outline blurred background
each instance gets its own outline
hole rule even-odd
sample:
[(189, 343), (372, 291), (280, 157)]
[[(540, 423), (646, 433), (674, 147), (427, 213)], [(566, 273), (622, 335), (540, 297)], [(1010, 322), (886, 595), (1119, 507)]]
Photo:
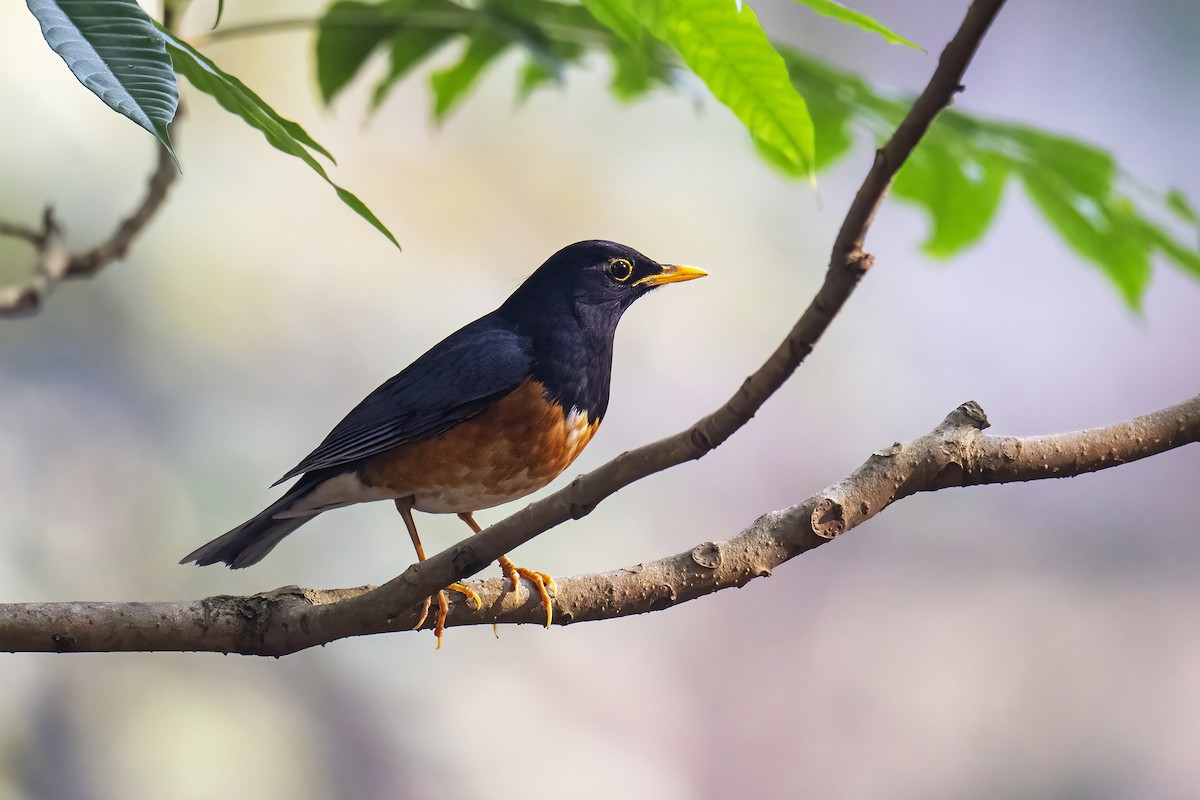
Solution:
[[(342, 641), (280, 660), (206, 654), (0, 655), (0, 798), (478, 798), (535, 792), (562, 797), (1173, 798), (1200, 794), (1200, 530), (1195, 505), (1200, 449), (1190, 447), (1104, 473), (1063, 481), (941, 492), (905, 500), (868, 524), (744, 587), (648, 616), (563, 628), (452, 629), (439, 653), (429, 632)], [(440, 129), (431, 123), (425, 81), (410, 78), (370, 120), (368, 80), (325, 110), (316, 101), (308, 30), (213, 43), (204, 51), (338, 156), (334, 178), (360, 195), (399, 237), (403, 253), (345, 209), (320, 180), (205, 97), (183, 88), (189, 111), (177, 134), (184, 176), (128, 258), (91, 281), (63, 285), (37, 318), (0, 322), (0, 601), (171, 600), (268, 590), (284, 584), (329, 587), (383, 582), (411, 563), (411, 545), (393, 508), (378, 503), (321, 516), (250, 571), (176, 566), (181, 555), (261, 510), (277, 493), (267, 486), (311, 449), (363, 395), (453, 329), (491, 309), (551, 252), (576, 239), (602, 237), (629, 243), (656, 259), (704, 266), (712, 277), (654, 295), (627, 314), (618, 338), (611, 407), (599, 436), (556, 487), (627, 449), (678, 430), (726, 399), (782, 338), (820, 283), (834, 233), (872, 157), (868, 139), (812, 188), (777, 177), (757, 159), (739, 123), (701, 89), (623, 107), (607, 94), (608, 64), (568, 73), (568, 86), (515, 102), (512, 57)], [(924, 434), (963, 400), (979, 400), (999, 434), (1042, 434), (1111, 423), (1176, 402), (1197, 392), (1200, 286), (1160, 267), (1138, 316), (1052, 233), (1014, 183), (983, 245), (944, 265), (921, 256), (926, 219), (907, 205), (885, 204), (867, 242), (878, 263), (799, 374), (731, 441), (704, 459), (642, 481), (514, 553), (516, 562), (562, 576), (620, 568), (735, 534), (764, 512), (792, 505), (843, 476), (879, 447)], [(1006, 7), (968, 74), (960, 108), (1096, 142), (1145, 185), (1200, 195), (1194, 133), (1200, 126), (1200, 10), (1189, 2), (1049, 0)], [(53, 202), (76, 250), (98, 242), (139, 199), (154, 159), (151, 139), (87, 94), (43, 42), (33, 17), (19, 4), (0, 8), (0, 218), (31, 224)], [(754, 3), (769, 30), (833, 63), (902, 90), (919, 91), (967, 4), (864, 0), (855, 4), (929, 50), (899, 49), (782, 0)], [(321, 2), (228, 3), (222, 26), (318, 14)], [(433, 551), (464, 537), (456, 518), (425, 515), (419, 524)], [(24, 278), (28, 249), (0, 239), (0, 280)], [(197, 3), (181, 26), (185, 37), (208, 31), (216, 3)], [(480, 513), (487, 525), (520, 505)]]

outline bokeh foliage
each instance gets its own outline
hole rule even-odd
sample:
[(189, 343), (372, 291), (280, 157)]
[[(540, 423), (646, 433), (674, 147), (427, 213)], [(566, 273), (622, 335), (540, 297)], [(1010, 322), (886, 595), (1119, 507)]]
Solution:
[[(845, 156), (861, 132), (880, 144), (907, 112), (913, 98), (883, 90), (862, 77), (834, 68), (769, 38), (748, 6), (729, 0), (486, 0), (469, 4), (452, 0), (337, 0), (316, 21), (315, 56), (318, 91), (328, 105), (351, 83), (374, 53), (385, 51), (389, 67), (372, 89), (371, 108), (379, 107), (395, 86), (425, 60), (448, 45), (459, 49), (450, 64), (429, 74), (434, 120), (445, 121), (486, 73), (512, 51), (523, 55), (515, 89), (521, 97), (548, 85), (563, 85), (567, 71), (598, 55), (612, 62), (611, 91), (625, 102), (679, 88), (684, 71), (692, 71), (744, 125), (762, 158), (788, 176), (809, 177)], [(930, 233), (923, 246), (929, 256), (947, 260), (979, 242), (989, 229), (1008, 185), (1015, 181), (1065, 243), (1102, 273), (1131, 307), (1137, 308), (1149, 282), (1155, 256), (1200, 280), (1194, 204), (1178, 190), (1148, 189), (1122, 173), (1110, 154), (1087, 143), (1032, 128), (947, 110), (938, 120), (897, 177), (893, 195), (921, 207), (930, 218)], [(170, 32), (158, 29), (176, 71), (262, 133), (273, 146), (302, 160), (333, 185), (346, 204), (395, 242), (390, 231), (357, 197), (333, 183), (313, 153), (329, 156), (299, 125), (282, 117), (249, 88)], [(133, 15), (134, 0), (27, 0), (56, 50), (76, 35), (61, 25), (46, 29), (44, 20), (100, 14)], [(798, 0), (817, 12), (906, 46), (916, 45), (875, 20), (830, 0)], [(113, 65), (145, 45), (145, 26), (109, 37), (97, 57)]]

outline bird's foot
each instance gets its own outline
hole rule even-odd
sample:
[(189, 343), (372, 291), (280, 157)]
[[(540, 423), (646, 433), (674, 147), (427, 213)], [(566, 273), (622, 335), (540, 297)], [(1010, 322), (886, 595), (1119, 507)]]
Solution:
[(550, 627), (552, 620), (553, 604), (549, 590), (553, 590), (557, 595), (557, 588), (553, 578), (549, 574), (515, 566), (507, 557), (503, 556), (498, 561), (504, 573), (512, 582), (514, 591), (519, 591), (520, 578), (525, 578), (535, 587), (540, 595), (541, 603), (546, 612), (546, 619), (545, 626)]
[[(435, 622), (434, 632), (437, 639), (436, 649), (440, 649), (446, 621), (449, 611), (449, 604), (445, 589), (437, 592), (438, 606), (438, 612)], [(482, 600), (478, 593), (461, 583), (454, 583), (446, 588), (464, 595), (468, 602), (473, 602), (476, 610), (482, 610)], [(412, 630), (420, 629), (427, 618), (433, 597), (427, 597), (424, 602), (420, 616)]]

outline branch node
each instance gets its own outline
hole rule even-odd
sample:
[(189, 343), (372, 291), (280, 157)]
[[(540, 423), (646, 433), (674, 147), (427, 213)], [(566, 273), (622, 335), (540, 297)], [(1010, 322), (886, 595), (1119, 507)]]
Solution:
[(847, 256), (846, 265), (846, 269), (857, 279), (861, 279), (872, 267), (875, 259), (873, 255), (860, 250), (856, 250)]
[(814, 532), (819, 536), (826, 539), (833, 539), (846, 530), (846, 523), (844, 510), (841, 504), (829, 498), (822, 498), (815, 506), (811, 516), (811, 525)]
[(691, 557), (694, 562), (701, 567), (708, 569), (714, 570), (721, 566), (723, 559), (721, 550), (718, 544), (711, 542), (704, 542), (697, 546), (691, 550)]
[(690, 438), (693, 446), (699, 450), (701, 455), (708, 453), (716, 447), (707, 433), (703, 428), (703, 423), (693, 426), (690, 432)]
[(972, 400), (964, 403), (959, 406), (947, 416), (944, 424), (953, 427), (971, 427), (981, 431), (991, 426), (985, 412), (977, 402)]
[(882, 448), (874, 452), (872, 455), (877, 458), (889, 458), (897, 456), (903, 449), (903, 444), (897, 441), (885, 448)]

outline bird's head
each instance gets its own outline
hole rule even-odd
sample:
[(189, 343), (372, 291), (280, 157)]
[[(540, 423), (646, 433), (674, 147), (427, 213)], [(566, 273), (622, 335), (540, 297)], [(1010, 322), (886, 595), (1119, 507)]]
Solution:
[(610, 319), (613, 326), (621, 315), (635, 300), (661, 285), (703, 277), (707, 274), (704, 270), (680, 265), (658, 263), (630, 247), (606, 240), (588, 240), (569, 245), (553, 255), (519, 287), (504, 305), (504, 309), (519, 314), (536, 314), (569, 304), (579, 317), (591, 318), (600, 317)]

